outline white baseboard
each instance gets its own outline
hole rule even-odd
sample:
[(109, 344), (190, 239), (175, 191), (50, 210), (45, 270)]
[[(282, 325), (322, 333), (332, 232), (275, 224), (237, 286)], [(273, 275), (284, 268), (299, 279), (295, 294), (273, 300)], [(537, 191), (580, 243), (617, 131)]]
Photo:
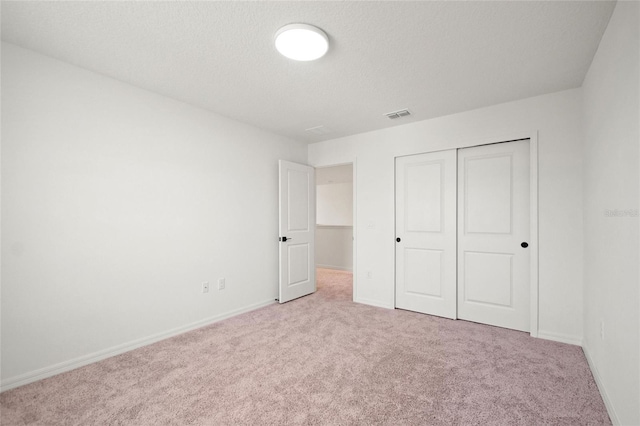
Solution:
[(394, 306), (380, 301), (369, 299), (362, 298), (358, 298), (354, 300), (354, 302), (368, 305), (387, 309), (395, 309), (395, 307)]
[(594, 379), (602, 397), (608, 413), (613, 425), (620, 425), (622, 424), (609, 397), (603, 382), (593, 360), (590, 355), (588, 348), (586, 346), (583, 346), (583, 351), (587, 360), (589, 366), (593, 375)]
[(316, 264), (317, 269), (318, 268), (321, 268), (335, 270), (347, 271), (352, 272), (352, 268), (351, 267), (347, 267), (332, 265), (320, 264)]
[(538, 338), (574, 345), (578, 346), (582, 346), (582, 338), (575, 336), (552, 332), (542, 330), (538, 330)]
[(158, 333), (129, 342), (56, 364), (3, 380), (0, 385), (0, 392), (2, 392), (65, 372), (115, 356), (174, 336), (206, 326), (213, 323), (257, 309), (276, 303), (274, 299), (269, 299), (246, 307), (204, 319), (199, 321)]

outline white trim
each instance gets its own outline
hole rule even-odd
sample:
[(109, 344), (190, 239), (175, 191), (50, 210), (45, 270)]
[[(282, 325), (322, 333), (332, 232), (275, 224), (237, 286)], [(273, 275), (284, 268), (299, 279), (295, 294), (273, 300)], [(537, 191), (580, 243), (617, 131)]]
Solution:
[(353, 269), (352, 286), (352, 297), (353, 301), (357, 301), (357, 279), (358, 275), (356, 269), (357, 259), (357, 226), (356, 228), (357, 220), (357, 157), (353, 157), (352, 170), (353, 175), (352, 184), (353, 199), (352, 206), (352, 214), (353, 216), (352, 221), (353, 225), (352, 244), (352, 260), (353, 264), (352, 269)]
[(353, 268), (333, 265), (320, 264), (316, 263), (316, 268), (320, 268), (333, 270), (346, 271), (352, 272)]
[(534, 337), (542, 339), (554, 341), (578, 346), (582, 346), (582, 339), (577, 336), (567, 335), (559, 333), (541, 330), (538, 330), (538, 335)]
[(530, 259), (530, 335), (533, 337), (539, 337), (539, 260), (538, 227), (539, 223), (538, 210), (538, 202), (539, 198), (538, 185), (538, 132), (536, 131), (529, 136), (530, 154), (530, 242), (529, 246), (531, 250)]
[(381, 308), (389, 309), (393, 310), (396, 307), (391, 304), (375, 300), (362, 298), (357, 298), (359, 299), (354, 299), (354, 302)]
[[(397, 188), (397, 178), (398, 172), (397, 168), (398, 156), (393, 158), (393, 235), (393, 240), (390, 240), (389, 244), (393, 244), (394, 255), (393, 260), (393, 288), (392, 290), (393, 294), (392, 298), (393, 308), (396, 309), (397, 305), (396, 300), (398, 283), (397, 282), (398, 246), (396, 238), (397, 238), (397, 199), (398, 195)], [(456, 266), (457, 264), (457, 208), (457, 194), (456, 197)], [(457, 266), (456, 268), (456, 301), (457, 299)], [(457, 159), (456, 161), (456, 183), (457, 181)], [(457, 319), (457, 301), (456, 304), (456, 311), (455, 315)], [(456, 192), (457, 190), (457, 182), (456, 184)], [(457, 157), (457, 150), (456, 152), (456, 159)]]
[(182, 326), (158, 333), (109, 348), (36, 370), (3, 380), (0, 386), (0, 392), (2, 392), (84, 366), (145, 346), (218, 322), (226, 319), (276, 303), (274, 299), (269, 299), (252, 305), (222, 314), (211, 317)]
[(354, 227), (351, 225), (332, 225), (316, 224), (316, 228), (319, 229), (350, 229)]
[(595, 381), (598, 388), (602, 397), (611, 421), (613, 425), (620, 425), (622, 424), (613, 405), (604, 385), (604, 384), (586, 345), (582, 348)]

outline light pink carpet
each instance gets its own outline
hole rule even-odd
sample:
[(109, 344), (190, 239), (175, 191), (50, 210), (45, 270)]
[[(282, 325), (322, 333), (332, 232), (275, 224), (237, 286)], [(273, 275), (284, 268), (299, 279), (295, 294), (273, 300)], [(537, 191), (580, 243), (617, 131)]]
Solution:
[(274, 305), (72, 371), (0, 394), (1, 425), (39, 424), (44, 425), (223, 425), (316, 424), (339, 425), (359, 424), (416, 425), (599, 425), (611, 424), (580, 347), (531, 338), (528, 334), (461, 321), (454, 321), (398, 310), (388, 310), (352, 303), (350, 273), (324, 270), (318, 273), (318, 293), (283, 305)]

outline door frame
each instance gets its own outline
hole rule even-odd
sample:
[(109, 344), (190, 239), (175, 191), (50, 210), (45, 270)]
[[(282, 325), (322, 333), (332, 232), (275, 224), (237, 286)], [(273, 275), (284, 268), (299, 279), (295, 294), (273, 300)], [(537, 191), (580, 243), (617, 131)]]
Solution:
[[(312, 165), (316, 169), (327, 168), (348, 165), (352, 165), (352, 187), (353, 191), (352, 210), (352, 257), (353, 261), (352, 272), (353, 291), (352, 298), (355, 303), (357, 300), (357, 234), (357, 187), (356, 183), (357, 175), (357, 159), (355, 156), (351, 161), (347, 161), (330, 164)], [(316, 206), (317, 204), (317, 190), (316, 192)], [(314, 261), (314, 268), (315, 264), (315, 258)]]
[[(454, 146), (427, 151), (416, 152), (409, 154), (398, 155), (394, 157), (394, 171), (395, 169), (395, 159), (399, 157), (456, 149), (460, 149), (529, 139), (529, 150), (530, 174), (529, 178), (530, 186), (530, 296), (530, 335), (537, 338), (539, 334), (539, 255), (538, 232), (539, 225), (538, 206), (538, 130), (529, 132), (514, 133), (500, 136), (477, 138), (475, 140), (459, 143)], [(394, 279), (394, 308), (395, 306), (395, 288), (397, 284)], [(394, 228), (396, 212), (394, 210)], [(356, 263), (354, 258), (354, 273)], [(354, 296), (355, 294), (355, 280), (354, 282)], [(394, 253), (396, 246), (394, 241)]]

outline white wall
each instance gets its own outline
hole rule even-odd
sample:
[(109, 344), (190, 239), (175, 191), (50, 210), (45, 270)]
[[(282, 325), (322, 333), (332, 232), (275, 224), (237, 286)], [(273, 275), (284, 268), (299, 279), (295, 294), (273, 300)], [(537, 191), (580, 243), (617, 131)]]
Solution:
[(319, 225), (316, 229), (315, 249), (316, 263), (317, 267), (341, 270), (352, 271), (353, 267), (353, 228), (350, 226), (325, 226)]
[[(585, 284), (584, 347), (614, 423), (629, 425), (640, 424), (640, 356), (639, 293), (640, 281), (638, 268), (639, 248), (639, 230), (637, 213), (639, 206), (639, 174), (638, 170), (640, 133), (639, 86), (640, 73), (639, 58), (640, 5), (636, 2), (618, 2), (584, 83), (584, 175), (585, 189), (584, 212), (585, 257), (584, 270)], [(622, 216), (607, 216), (605, 210), (619, 210)], [(601, 322), (604, 322), (604, 338), (601, 337)]]
[(332, 225), (351, 226), (353, 223), (353, 182), (326, 184), (316, 186), (316, 197), (317, 201), (316, 208), (317, 212), (316, 219), (317, 224), (324, 225)]
[[(358, 232), (356, 243), (357, 257), (354, 261), (357, 277), (357, 301), (392, 308), (394, 301), (394, 157), (430, 151), (470, 146), (479, 142), (500, 141), (526, 136), (537, 130), (539, 138), (539, 334), (543, 337), (580, 344), (582, 336), (582, 180), (581, 149), (581, 89), (565, 91), (439, 118), (313, 144), (309, 146), (309, 163), (315, 166), (345, 163), (357, 158), (356, 221)], [(371, 271), (372, 279), (367, 279), (367, 271)]]
[(351, 271), (353, 267), (353, 182), (343, 182), (330, 184), (317, 184), (316, 189), (316, 206), (317, 212), (316, 219), (317, 223), (315, 243), (316, 266), (334, 269)]
[[(307, 146), (5, 43), (2, 47), (2, 381), (5, 388), (77, 365), (134, 345), (235, 312), (272, 302), (277, 296), (278, 269), (277, 250), (277, 159), (306, 162)], [(226, 277), (226, 290), (214, 290), (217, 277)], [(212, 292), (202, 295), (201, 282), (211, 281)]]

